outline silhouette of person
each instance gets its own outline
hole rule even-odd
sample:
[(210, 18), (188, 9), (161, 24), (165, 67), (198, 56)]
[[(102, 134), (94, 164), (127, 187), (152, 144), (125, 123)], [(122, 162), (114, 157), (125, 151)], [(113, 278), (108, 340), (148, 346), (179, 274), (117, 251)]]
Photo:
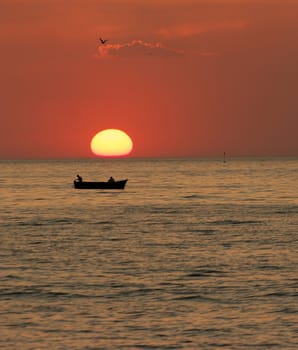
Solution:
[(108, 181), (109, 182), (115, 182), (114, 178), (111, 176)]
[(82, 182), (83, 180), (81, 176), (79, 175), (77, 175), (77, 181)]

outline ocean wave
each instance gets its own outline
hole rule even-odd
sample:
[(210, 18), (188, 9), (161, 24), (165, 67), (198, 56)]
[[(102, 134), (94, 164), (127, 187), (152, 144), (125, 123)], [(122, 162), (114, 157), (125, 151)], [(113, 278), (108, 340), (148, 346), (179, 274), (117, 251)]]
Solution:
[(219, 220), (207, 222), (208, 224), (215, 225), (258, 225), (263, 224), (263, 221), (255, 220), (231, 220), (227, 219), (229, 220)]
[(194, 271), (187, 274), (186, 273), (186, 277), (219, 277), (226, 276), (227, 272), (220, 270), (204, 269), (201, 269)]

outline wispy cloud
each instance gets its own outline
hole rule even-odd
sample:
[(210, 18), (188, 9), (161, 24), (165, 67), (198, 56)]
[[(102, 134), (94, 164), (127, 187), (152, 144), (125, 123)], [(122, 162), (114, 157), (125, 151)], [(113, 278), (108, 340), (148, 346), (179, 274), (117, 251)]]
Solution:
[(128, 43), (120, 44), (106, 44), (98, 46), (96, 57), (100, 59), (111, 57), (115, 57), (119, 56), (121, 57), (136, 56), (144, 56), (148, 55), (165, 56), (163, 57), (171, 56), (175, 56), (182, 55), (183, 51), (171, 48), (159, 42), (154, 43), (141, 40), (134, 40)]
[(181, 38), (185, 37), (189, 37), (199, 35), (203, 33), (221, 31), (238, 30), (242, 30), (247, 26), (247, 22), (240, 20), (235, 20), (233, 21), (224, 21), (213, 23), (191, 23), (183, 24), (161, 28), (157, 32), (157, 34), (165, 38), (179, 37)]

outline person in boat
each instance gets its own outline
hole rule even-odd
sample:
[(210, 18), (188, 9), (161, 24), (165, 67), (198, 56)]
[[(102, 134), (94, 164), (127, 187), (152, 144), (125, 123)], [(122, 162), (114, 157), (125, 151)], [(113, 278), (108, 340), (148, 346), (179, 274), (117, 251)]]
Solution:
[(110, 182), (115, 182), (114, 178), (111, 176), (108, 181), (108, 182), (112, 183)]
[(81, 182), (83, 181), (82, 177), (79, 175), (77, 175), (77, 177), (76, 181)]

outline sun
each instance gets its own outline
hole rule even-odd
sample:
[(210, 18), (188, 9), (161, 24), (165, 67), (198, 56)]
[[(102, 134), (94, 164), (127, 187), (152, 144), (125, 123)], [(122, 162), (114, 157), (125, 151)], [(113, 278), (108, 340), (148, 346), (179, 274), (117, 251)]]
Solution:
[(133, 143), (131, 139), (124, 131), (116, 129), (106, 129), (101, 131), (94, 135), (90, 143), (90, 147), (92, 151), (96, 156), (112, 157), (125, 156), (132, 152), (133, 147)]

